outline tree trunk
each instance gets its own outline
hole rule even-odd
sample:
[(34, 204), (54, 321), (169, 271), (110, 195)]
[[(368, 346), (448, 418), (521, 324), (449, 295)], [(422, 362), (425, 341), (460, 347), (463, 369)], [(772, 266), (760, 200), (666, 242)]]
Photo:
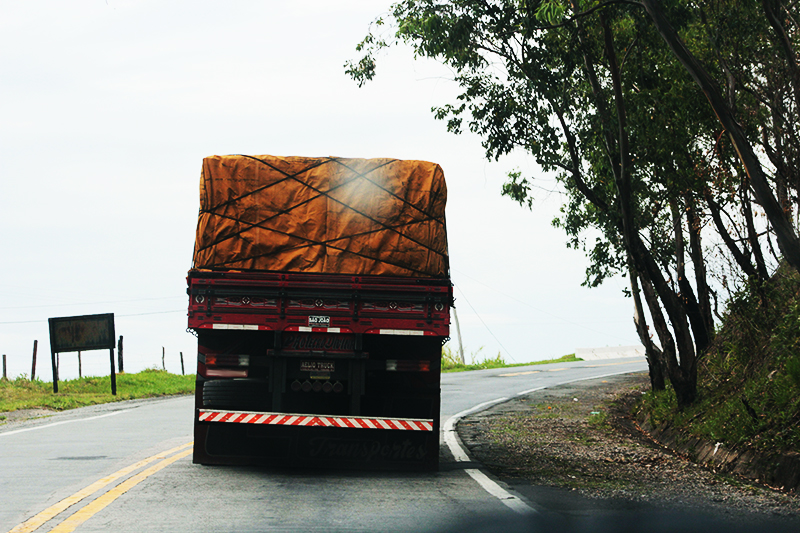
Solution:
[(661, 391), (666, 389), (663, 355), (661, 351), (653, 342), (647, 325), (641, 300), (640, 290), (638, 280), (639, 275), (635, 270), (633, 266), (633, 262), (629, 254), (628, 259), (632, 297), (634, 301), (634, 322), (639, 337), (644, 347), (649, 370), (651, 389), (655, 391)]
[(698, 303), (702, 317), (706, 325), (706, 329), (709, 333), (710, 341), (713, 341), (714, 323), (710, 297), (710, 289), (707, 282), (707, 274), (701, 239), (701, 222), (696, 212), (694, 199), (688, 191), (685, 195), (685, 200), (687, 208), (687, 216), (689, 225), (690, 247), (690, 255), (692, 260), (695, 277), (698, 296)]
[(721, 216), (721, 207), (714, 199), (710, 191), (704, 191), (704, 197), (709, 208), (710, 213), (715, 226), (718, 233), (731, 253), (735, 261), (746, 275), (751, 278), (759, 278), (757, 270), (750, 260), (750, 254), (747, 248), (743, 251), (737, 245), (725, 226)]
[(677, 201), (674, 197), (669, 200), (673, 218), (673, 228), (675, 243), (676, 266), (678, 285), (680, 290), (679, 297), (691, 325), (695, 344), (695, 350), (698, 354), (706, 349), (710, 341), (708, 325), (704, 318), (694, 291), (686, 275), (685, 266), (685, 243), (683, 231), (683, 216)]
[[(662, 345), (662, 360), (665, 372), (676, 393), (677, 404), (681, 409), (693, 403), (697, 395), (696, 359), (693, 352), (683, 353), (679, 363), (677, 355), (675, 342), (662, 312), (659, 300), (649, 280), (642, 276), (640, 280), (643, 291), (657, 334)], [(688, 329), (688, 325), (684, 324), (684, 332)], [(680, 334), (682, 330), (675, 329)]]
[(740, 189), (742, 206), (742, 211), (745, 219), (747, 234), (747, 238), (754, 257), (759, 279), (767, 280), (768, 274), (763, 254), (758, 241), (758, 235), (754, 223), (751, 201), (749, 197), (749, 192), (745, 183)]

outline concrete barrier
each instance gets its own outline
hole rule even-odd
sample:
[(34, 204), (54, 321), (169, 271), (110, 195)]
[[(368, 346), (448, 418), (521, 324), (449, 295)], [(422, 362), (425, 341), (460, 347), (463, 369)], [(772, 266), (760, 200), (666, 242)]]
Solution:
[(576, 357), (585, 360), (613, 359), (620, 358), (632, 358), (636, 357), (645, 358), (645, 350), (643, 345), (635, 345), (633, 346), (601, 347), (602, 348), (582, 348), (576, 349)]

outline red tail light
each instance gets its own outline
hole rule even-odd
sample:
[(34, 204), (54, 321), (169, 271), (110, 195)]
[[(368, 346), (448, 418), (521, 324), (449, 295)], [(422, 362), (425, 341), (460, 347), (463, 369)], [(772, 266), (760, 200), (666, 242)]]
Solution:
[(248, 368), (250, 361), (249, 355), (213, 354), (207, 354), (199, 353), (198, 360), (198, 374), (204, 377), (237, 378), (244, 378), (248, 377)]
[(386, 360), (386, 371), (411, 371), (430, 372), (430, 360)]

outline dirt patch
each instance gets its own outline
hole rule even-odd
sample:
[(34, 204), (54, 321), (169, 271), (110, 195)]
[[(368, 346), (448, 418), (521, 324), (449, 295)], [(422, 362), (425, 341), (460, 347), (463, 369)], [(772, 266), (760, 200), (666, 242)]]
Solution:
[(631, 405), (649, 386), (647, 373), (640, 373), (575, 383), (535, 392), (463, 419), (458, 425), (459, 435), (474, 457), (496, 476), (512, 485), (516, 483), (571, 489), (588, 498), (621, 499), (666, 507), (718, 508), (793, 517), (800, 513), (800, 497), (755, 484), (734, 476), (723, 476), (702, 467), (654, 442), (637, 429), (629, 414)]
[(58, 412), (54, 410), (37, 408), (31, 409), (22, 409), (6, 412), (0, 412), (0, 425), (28, 420), (50, 416)]

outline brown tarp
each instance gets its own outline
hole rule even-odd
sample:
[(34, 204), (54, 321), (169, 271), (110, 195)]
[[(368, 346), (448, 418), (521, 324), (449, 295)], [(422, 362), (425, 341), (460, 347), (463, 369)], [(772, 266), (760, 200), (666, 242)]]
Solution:
[(445, 221), (446, 186), (441, 168), (434, 163), (407, 160), (377, 159), (316, 158), (230, 155), (204, 158), (200, 187), (200, 210), (192, 268), (407, 276), (418, 277), (447, 277), (449, 273)]

